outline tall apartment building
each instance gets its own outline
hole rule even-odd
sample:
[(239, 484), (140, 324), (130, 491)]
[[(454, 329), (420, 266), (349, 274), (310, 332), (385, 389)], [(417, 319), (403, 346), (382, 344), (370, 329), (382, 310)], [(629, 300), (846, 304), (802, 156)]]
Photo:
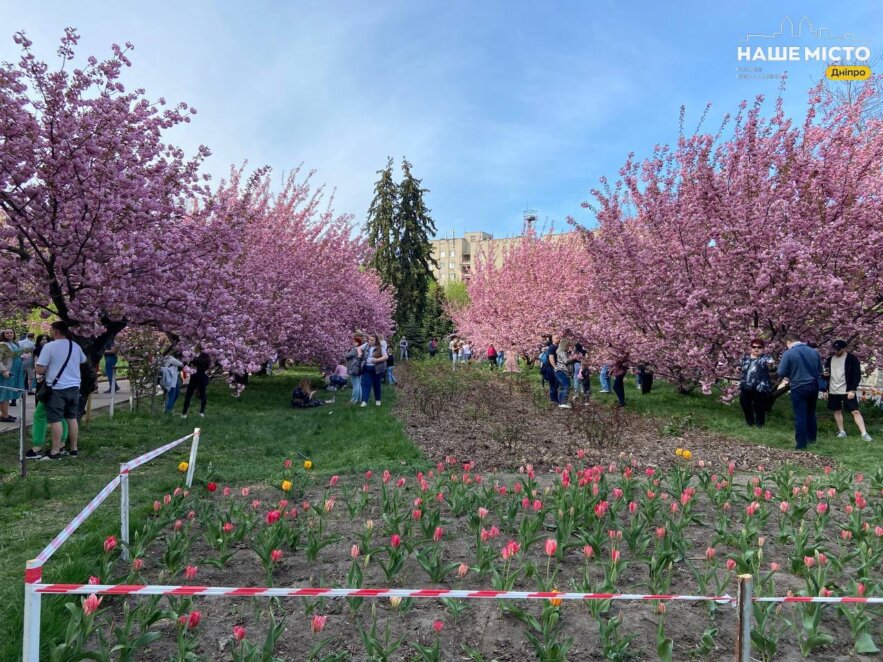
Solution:
[(463, 237), (448, 236), (431, 240), (432, 250), (432, 255), (438, 266), (432, 270), (437, 281), (443, 285), (450, 282), (460, 280), (468, 280), (473, 266), (480, 255), (484, 259), (490, 255), (494, 255), (494, 261), (497, 266), (501, 266), (507, 246), (520, 240), (520, 237), (495, 239), (491, 234), (484, 232), (466, 232)]

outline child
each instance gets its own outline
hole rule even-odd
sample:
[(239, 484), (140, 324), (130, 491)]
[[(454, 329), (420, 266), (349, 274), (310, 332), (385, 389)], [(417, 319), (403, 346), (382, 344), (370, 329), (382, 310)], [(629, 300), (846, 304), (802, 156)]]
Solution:
[(294, 390), (291, 397), (291, 404), (292, 408), (309, 408), (334, 403), (334, 400), (322, 400), (314, 399), (315, 391), (311, 390), (311, 385), (309, 379), (302, 379)]

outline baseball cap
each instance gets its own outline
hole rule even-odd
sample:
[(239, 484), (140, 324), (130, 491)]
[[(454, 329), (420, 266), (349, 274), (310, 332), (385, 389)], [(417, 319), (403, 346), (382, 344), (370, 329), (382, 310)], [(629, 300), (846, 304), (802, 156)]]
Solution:
[(843, 339), (838, 339), (833, 342), (833, 348), (838, 351), (845, 348), (847, 345), (846, 341), (842, 340)]

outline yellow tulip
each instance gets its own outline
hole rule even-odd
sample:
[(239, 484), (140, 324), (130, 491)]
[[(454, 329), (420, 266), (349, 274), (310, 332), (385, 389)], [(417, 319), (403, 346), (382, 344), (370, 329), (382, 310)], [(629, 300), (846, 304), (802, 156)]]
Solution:
[(286, 492), (290, 491), (292, 488), (292, 482), (289, 480), (283, 480), (281, 486), (282, 490)]
[(393, 596), (389, 599), (392, 607), (397, 609), (401, 603), (402, 602), (402, 598), (398, 596)]
[(189, 464), (185, 461), (181, 461), (178, 466), (178, 470), (183, 473), (187, 471), (189, 467)]
[(305, 460), (303, 464), (303, 466), (305, 470), (309, 470), (311, 469), (313, 465), (311, 461), (309, 460)]
[[(552, 598), (548, 600), (552, 606), (557, 606), (555, 607), (561, 606), (562, 602), (562, 598)], [(558, 593), (557, 589), (553, 589), (553, 592)]]
[(688, 450), (684, 450), (682, 455), (683, 459), (687, 460), (691, 460), (692, 456), (692, 452)]
[(685, 451), (681, 448), (677, 448), (675, 452), (676, 456), (680, 457), (683, 456), (684, 452)]

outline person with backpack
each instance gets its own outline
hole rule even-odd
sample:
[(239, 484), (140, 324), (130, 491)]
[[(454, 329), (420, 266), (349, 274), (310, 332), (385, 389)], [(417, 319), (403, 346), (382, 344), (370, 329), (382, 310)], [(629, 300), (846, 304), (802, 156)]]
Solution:
[(168, 414), (173, 411), (174, 406), (179, 395), (183, 381), (181, 377), (180, 369), (184, 367), (183, 363), (173, 355), (167, 355), (163, 360), (160, 375), (160, 386), (167, 393), (164, 409), (164, 413)]
[[(81, 377), (81, 366), (87, 359), (81, 347), (71, 339), (68, 325), (62, 321), (56, 321), (51, 326), (52, 342), (47, 343), (41, 350), (36, 362), (35, 370), (37, 375), (42, 377), (42, 383), (37, 396), (45, 405), (47, 422), (51, 431), (52, 445), (49, 453), (38, 458), (42, 460), (57, 460), (65, 456), (78, 457), (78, 423)], [(62, 444), (63, 420), (67, 422), (69, 450), (63, 453)]]

